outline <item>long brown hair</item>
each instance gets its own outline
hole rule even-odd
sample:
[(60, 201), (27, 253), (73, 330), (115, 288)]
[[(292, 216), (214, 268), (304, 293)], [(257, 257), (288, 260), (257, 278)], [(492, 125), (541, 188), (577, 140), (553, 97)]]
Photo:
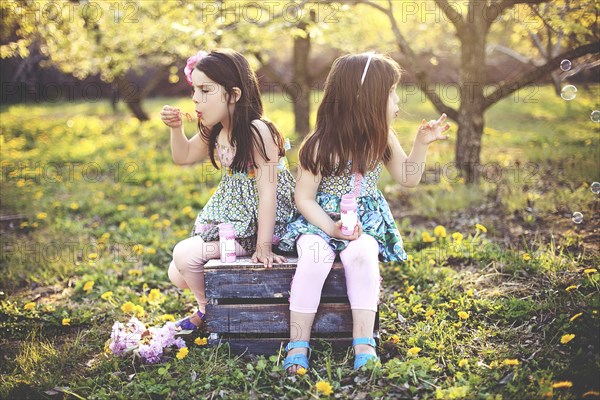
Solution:
[(400, 66), (388, 56), (374, 53), (364, 80), (361, 86), (361, 78), (368, 60), (369, 54), (344, 55), (335, 60), (325, 83), (324, 96), (318, 109), (315, 130), (304, 140), (299, 151), (299, 160), (302, 167), (322, 176), (341, 175), (349, 161), (352, 160), (352, 170), (363, 174), (375, 168), (379, 162), (389, 160), (391, 153), (388, 143), (389, 126), (387, 116), (387, 107), (390, 90), (399, 81), (401, 74)]
[[(259, 119), (267, 125), (271, 133), (272, 138), (278, 147), (280, 157), (285, 155), (283, 136), (272, 122), (268, 121), (263, 114), (263, 107), (259, 89), (258, 80), (245, 57), (236, 51), (228, 49), (219, 49), (211, 52), (197, 63), (195, 68), (201, 71), (214, 82), (224, 87), (226, 92), (226, 102), (235, 94), (232, 88), (236, 87), (241, 90), (241, 97), (235, 104), (233, 115), (229, 114), (229, 120), (231, 128), (231, 145), (236, 147), (236, 153), (231, 164), (232, 171), (246, 171), (249, 163), (256, 167), (253, 151), (256, 147), (261, 156), (270, 161), (266, 153), (265, 144), (257, 128), (251, 124), (253, 120)], [(199, 121), (198, 125), (202, 138), (209, 144), (209, 156), (213, 165), (218, 168), (215, 159), (215, 147), (218, 135), (222, 128), (222, 124), (217, 124), (211, 129)]]

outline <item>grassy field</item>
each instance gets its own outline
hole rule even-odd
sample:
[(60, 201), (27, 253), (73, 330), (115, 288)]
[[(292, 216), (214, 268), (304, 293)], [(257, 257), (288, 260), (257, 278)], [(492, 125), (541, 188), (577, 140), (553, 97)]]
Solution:
[[(382, 265), (381, 341), (378, 351), (383, 363), (359, 372), (352, 371), (352, 353), (314, 352), (307, 375), (289, 377), (283, 372), (281, 357), (231, 356), (226, 346), (211, 348), (187, 340), (189, 355), (154, 365), (143, 365), (132, 359), (112, 356), (105, 347), (114, 321), (126, 322), (133, 313), (149, 325), (179, 318), (195, 308), (192, 294), (172, 287), (166, 273), (174, 245), (188, 235), (194, 218), (212, 194), (220, 174), (206, 164), (182, 168), (171, 163), (168, 131), (158, 119), (158, 111), (165, 102), (191, 112), (189, 99), (151, 99), (144, 105), (154, 119), (142, 124), (130, 117), (122, 104), (115, 114), (108, 103), (65, 103), (13, 105), (0, 108), (1, 204), (1, 220), (0, 337), (0, 398), (96, 399), (171, 398), (325, 398), (330, 386), (334, 398), (600, 399), (599, 321), (600, 291), (599, 196), (590, 191), (591, 182), (600, 181), (600, 124), (590, 121), (591, 110), (599, 109), (600, 86), (580, 90), (570, 103), (556, 96), (550, 87), (532, 87), (495, 105), (486, 116), (482, 158), (486, 174), (479, 187), (466, 187), (452, 166), (457, 126), (452, 127), (450, 141), (431, 145), (427, 172), (417, 189), (400, 188), (385, 173), (379, 184), (392, 208), (410, 256), (407, 263)], [(431, 106), (419, 94), (403, 95), (403, 113), (394, 126), (405, 149), (409, 153), (419, 120), (437, 117)], [(285, 133), (293, 131), (291, 105), (278, 96), (265, 102), (268, 115)], [(295, 165), (298, 138), (292, 138), (291, 165)], [(573, 223), (572, 212), (582, 212), (583, 223)], [(194, 127), (187, 123), (188, 136)]]

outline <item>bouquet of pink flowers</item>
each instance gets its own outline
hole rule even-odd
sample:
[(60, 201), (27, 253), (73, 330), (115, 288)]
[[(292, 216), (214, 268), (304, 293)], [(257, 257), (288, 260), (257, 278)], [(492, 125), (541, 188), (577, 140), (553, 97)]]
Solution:
[(173, 347), (180, 348), (185, 347), (185, 341), (180, 337), (174, 337), (178, 335), (189, 333), (189, 331), (182, 331), (177, 328), (173, 322), (168, 322), (163, 326), (159, 328), (155, 327), (147, 327), (135, 317), (133, 317), (125, 324), (116, 321), (113, 326), (109, 345), (109, 349), (115, 354), (122, 357), (132, 352), (141, 358), (142, 362), (151, 364), (160, 362), (164, 353)]

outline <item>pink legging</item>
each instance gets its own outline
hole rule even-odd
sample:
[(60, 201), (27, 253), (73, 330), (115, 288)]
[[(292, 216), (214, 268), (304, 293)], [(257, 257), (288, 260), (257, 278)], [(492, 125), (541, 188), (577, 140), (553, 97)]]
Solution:
[[(171, 281), (178, 287), (182, 289), (189, 288), (194, 295), (198, 303), (200, 311), (204, 312), (207, 301), (205, 293), (204, 274), (204, 265), (211, 259), (220, 258), (220, 253), (219, 242), (204, 242), (200, 236), (194, 236), (177, 243), (173, 251), (173, 260), (170, 264), (168, 271), (168, 275)], [(236, 242), (236, 252), (237, 256), (245, 256), (250, 254)]]
[[(295, 312), (308, 313), (316, 313), (320, 301), (322, 288), (334, 262), (335, 254), (324, 239), (316, 235), (301, 235), (297, 241), (298, 255), (299, 253), (297, 268), (293, 280), (290, 298), (290, 310)], [(379, 246), (376, 240), (371, 236), (363, 234), (357, 239), (350, 242), (346, 248), (340, 252), (340, 257), (344, 267), (348, 297), (351, 305), (351, 309), (377, 311), (380, 281), (378, 256), (379, 252)]]

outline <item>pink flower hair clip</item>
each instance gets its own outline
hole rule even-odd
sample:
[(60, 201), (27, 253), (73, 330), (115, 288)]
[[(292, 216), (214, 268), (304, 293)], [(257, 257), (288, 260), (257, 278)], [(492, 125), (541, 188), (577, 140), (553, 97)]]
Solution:
[(199, 51), (196, 55), (192, 56), (187, 59), (186, 65), (184, 69), (184, 73), (187, 81), (190, 86), (193, 86), (192, 77), (191, 77), (193, 69), (194, 69), (196, 65), (200, 60), (208, 55), (208, 53), (204, 51)]

